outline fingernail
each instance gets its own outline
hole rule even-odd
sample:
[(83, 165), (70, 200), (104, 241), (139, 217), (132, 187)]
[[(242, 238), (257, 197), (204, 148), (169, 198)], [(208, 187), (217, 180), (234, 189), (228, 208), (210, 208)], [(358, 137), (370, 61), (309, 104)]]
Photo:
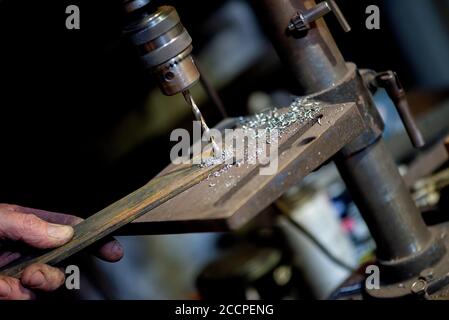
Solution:
[(6, 297), (10, 295), (11, 293), (11, 288), (9, 284), (5, 281), (0, 281), (0, 297)]
[(54, 224), (49, 224), (47, 230), (47, 232), (48, 236), (59, 240), (63, 240), (70, 239), (73, 235), (73, 228), (69, 226), (66, 226)]
[(43, 285), (45, 283), (46, 279), (43, 273), (40, 270), (33, 273), (30, 278), (27, 285), (31, 287), (39, 287)]

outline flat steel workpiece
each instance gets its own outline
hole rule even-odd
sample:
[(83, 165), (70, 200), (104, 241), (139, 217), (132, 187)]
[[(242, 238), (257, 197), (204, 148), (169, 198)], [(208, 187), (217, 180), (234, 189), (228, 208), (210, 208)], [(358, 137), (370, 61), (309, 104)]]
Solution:
[(20, 259), (0, 269), (0, 275), (19, 277), (27, 266), (33, 263), (41, 263), (54, 265), (89, 246), (158, 206), (203, 180), (211, 173), (222, 168), (221, 163), (213, 166), (203, 167), (196, 165), (180, 165), (169, 172), (157, 176), (144, 186), (93, 215), (74, 227), (75, 234), (72, 240), (64, 245), (52, 250), (38, 250), (30, 251)]

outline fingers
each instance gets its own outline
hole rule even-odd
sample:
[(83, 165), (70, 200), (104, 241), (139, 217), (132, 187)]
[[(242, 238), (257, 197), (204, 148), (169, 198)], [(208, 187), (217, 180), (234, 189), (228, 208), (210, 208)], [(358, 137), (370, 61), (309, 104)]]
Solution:
[(64, 284), (65, 276), (59, 269), (42, 264), (33, 264), (25, 269), (20, 280), (13, 278), (0, 276), (0, 300), (28, 300), (33, 299), (36, 297), (30, 289), (46, 291), (54, 291)]
[(29, 290), (23, 287), (18, 279), (7, 277), (0, 276), (0, 300), (30, 300), (35, 298), (34, 294)]
[[(72, 215), (63, 214), (36, 209), (24, 207), (16, 206), (12, 206), (15, 211), (24, 213), (33, 214), (42, 219), (46, 221), (51, 223), (75, 226), (76, 225), (83, 221), (83, 219)], [(105, 261), (110, 262), (116, 262), (120, 260), (123, 256), (124, 252), (123, 248), (119, 242), (112, 237), (107, 237), (107, 238), (94, 245), (95, 255), (99, 258)]]
[[(74, 226), (84, 220), (76, 216), (65, 214), (53, 212), (46, 211), (37, 209), (24, 207), (15, 205), (2, 205), (5, 206), (9, 206), (12, 211), (29, 214), (33, 214), (41, 219), (51, 223), (56, 224), (67, 225)], [(2, 206), (0, 205), (0, 211)]]
[(64, 273), (60, 270), (56, 268), (43, 264), (33, 264), (25, 269), (22, 275), (21, 280), (22, 285), (28, 288), (38, 290), (49, 291), (53, 291), (57, 289), (64, 284), (65, 277)]
[[(61, 240), (53, 239), (47, 241), (43, 235), (45, 227), (50, 227), (50, 232), (57, 225), (66, 225), (75, 226), (84, 220), (75, 216), (13, 205), (0, 204), (0, 238), (4, 237), (14, 240), (22, 240), (31, 245), (41, 248), (51, 248), (59, 246), (65, 243), (71, 239), (73, 235), (73, 229), (70, 228), (70, 232), (66, 230), (67, 234), (63, 234)], [(119, 242), (112, 237), (109, 237), (94, 245), (95, 255), (101, 259), (110, 262), (115, 262), (120, 260), (124, 254), (123, 248)], [(9, 225), (3, 228), (7, 221), (2, 222), (2, 213), (7, 212), (11, 219), (15, 221), (25, 219), (25, 221), (19, 221), (20, 224), (34, 225), (40, 230), (33, 233), (27, 232), (23, 229), (29, 229), (32, 227), (22, 227), (18, 226), (15, 228)], [(2, 230), (8, 229), (9, 231), (2, 234)], [(41, 223), (47, 223), (46, 226)], [(11, 228), (15, 229), (11, 232)], [(30, 217), (23, 217), (27, 215)], [(36, 218), (40, 218), (38, 221)]]
[(74, 231), (72, 227), (49, 223), (39, 218), (35, 215), (21, 212), (21, 208), (14, 206), (2, 206), (0, 209), (0, 239), (20, 240), (32, 246), (44, 249), (57, 247), (62, 245), (69, 241), (73, 237)]
[(116, 240), (112, 237), (108, 237), (103, 240), (96, 244), (95, 244), (94, 248), (96, 252), (95, 255), (99, 258), (105, 261), (110, 262), (116, 262), (122, 259), (124, 254), (124, 250), (119, 241)]

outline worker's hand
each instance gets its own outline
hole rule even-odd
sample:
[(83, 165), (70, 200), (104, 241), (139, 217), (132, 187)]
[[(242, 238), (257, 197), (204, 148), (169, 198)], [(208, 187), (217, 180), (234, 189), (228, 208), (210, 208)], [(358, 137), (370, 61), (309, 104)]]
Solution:
[[(83, 220), (75, 216), (22, 207), (14, 205), (0, 204), (0, 246), (2, 240), (20, 241), (35, 248), (46, 249), (58, 247), (70, 241), (74, 234), (73, 226), (81, 222)], [(21, 300), (34, 298), (33, 290), (53, 291), (60, 287), (64, 282), (65, 276), (61, 270), (44, 264), (35, 264), (26, 268), (23, 273), (21, 279), (0, 276), (0, 300)], [(123, 250), (118, 241), (112, 239), (108, 242), (104, 243), (97, 248), (97, 256), (102, 259), (111, 262), (119, 261), (123, 255)], [(5, 251), (0, 247), (0, 268), (19, 258), (21, 254), (17, 252)]]

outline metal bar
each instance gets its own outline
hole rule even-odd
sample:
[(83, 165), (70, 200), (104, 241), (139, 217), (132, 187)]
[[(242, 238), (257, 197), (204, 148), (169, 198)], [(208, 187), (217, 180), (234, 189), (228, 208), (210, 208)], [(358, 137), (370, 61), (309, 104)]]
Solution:
[(338, 21), (342, 27), (345, 32), (349, 32), (351, 31), (351, 27), (344, 16), (339, 7), (334, 0), (327, 0), (328, 4), (331, 8), (335, 15)]
[[(327, 2), (321, 2), (315, 7), (306, 11), (301, 13), (305, 25), (311, 24), (310, 23), (315, 21), (324, 16), (328, 13), (332, 11), (331, 7), (329, 6)], [(290, 27), (288, 29), (292, 30)]]
[(407, 99), (406, 94), (402, 86), (396, 73), (392, 71), (387, 71), (377, 75), (377, 82), (380, 86), (384, 87), (395, 106), (401, 118), (405, 128), (409, 136), (411, 141), (416, 148), (420, 148), (424, 146), (425, 142), (420, 130), (419, 129), (411, 112)]
[(425, 141), (420, 130), (419, 129), (411, 112), (408, 103), (406, 99), (402, 99), (402, 100), (398, 102), (397, 107), (398, 112), (400, 116), (412, 143), (416, 148), (420, 148), (425, 145)]
[(41, 263), (54, 265), (69, 257), (108, 235), (127, 224), (190, 188), (204, 179), (210, 174), (222, 168), (224, 164), (218, 164), (208, 167), (203, 167), (196, 165), (178, 165), (174, 171), (158, 176), (152, 180), (146, 185), (90, 217), (74, 227), (75, 234), (72, 240), (66, 244), (53, 250), (43, 253), (39, 250), (36, 255), (13, 263), (13, 265), (0, 268), (0, 275), (12, 276), (18, 278), (26, 267), (34, 263)]

